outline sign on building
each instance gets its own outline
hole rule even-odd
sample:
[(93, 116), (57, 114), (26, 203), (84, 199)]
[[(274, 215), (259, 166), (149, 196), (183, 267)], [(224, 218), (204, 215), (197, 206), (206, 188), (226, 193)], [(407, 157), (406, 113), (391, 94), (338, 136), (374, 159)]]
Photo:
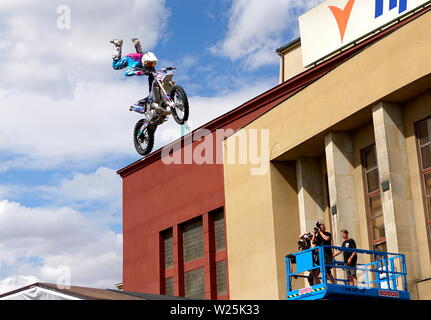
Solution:
[(397, 19), (426, 4), (431, 2), (430, 0), (327, 0), (320, 5), (299, 17), (302, 50), (304, 67), (307, 67), (351, 44), (361, 38), (379, 29)]

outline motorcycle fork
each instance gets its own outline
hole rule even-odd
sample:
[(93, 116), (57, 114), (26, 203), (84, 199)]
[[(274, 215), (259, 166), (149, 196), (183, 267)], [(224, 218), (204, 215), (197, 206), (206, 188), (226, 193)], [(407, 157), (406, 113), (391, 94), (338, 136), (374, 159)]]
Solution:
[(167, 93), (163, 87), (161, 83), (157, 78), (158, 77), (154, 77), (154, 78), (157, 82), (161, 91), (162, 91), (164, 98), (165, 96), (166, 103), (167, 103), (169, 107), (173, 108), (173, 102), (171, 98)]

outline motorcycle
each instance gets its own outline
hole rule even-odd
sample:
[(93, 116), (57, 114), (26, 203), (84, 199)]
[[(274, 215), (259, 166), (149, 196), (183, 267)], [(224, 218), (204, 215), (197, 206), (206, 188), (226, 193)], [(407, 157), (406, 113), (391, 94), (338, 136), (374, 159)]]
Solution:
[(154, 138), (157, 127), (168, 120), (168, 116), (172, 115), (175, 121), (181, 125), (185, 124), (189, 116), (189, 105), (186, 93), (182, 87), (177, 85), (173, 80), (175, 67), (170, 67), (159, 70), (150, 71), (154, 79), (151, 87), (150, 94), (147, 98), (138, 101), (136, 105), (130, 107), (130, 111), (135, 111), (144, 115), (144, 118), (138, 121), (135, 126), (133, 133), (133, 138), (136, 151), (143, 156), (148, 155), (152, 150), (154, 143)]

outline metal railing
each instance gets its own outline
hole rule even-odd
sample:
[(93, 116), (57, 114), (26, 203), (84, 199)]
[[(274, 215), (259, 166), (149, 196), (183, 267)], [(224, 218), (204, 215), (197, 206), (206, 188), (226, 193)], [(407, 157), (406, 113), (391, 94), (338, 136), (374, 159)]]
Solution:
[[(408, 292), (407, 283), (407, 274), (405, 256), (400, 254), (359, 249), (355, 249), (332, 246), (319, 246), (295, 253), (286, 256), (286, 276), (288, 293), (294, 291), (292, 285), (294, 279), (303, 278), (309, 278), (308, 282), (318, 279), (319, 283), (310, 283), (309, 287), (317, 285), (324, 286), (328, 286), (328, 272), (333, 276), (335, 283), (329, 283), (344, 286), (352, 286), (352, 279), (348, 276), (346, 270), (354, 270), (356, 287), (369, 289), (374, 288), (385, 290), (401, 291)], [(344, 253), (352, 254), (356, 252), (357, 258), (357, 262), (356, 266), (350, 266), (346, 265), (344, 260), (336, 260), (333, 256), (334, 252), (341, 252), (340, 257), (343, 257)], [(304, 275), (309, 271), (309, 275)], [(310, 276), (314, 273), (314, 277)]]

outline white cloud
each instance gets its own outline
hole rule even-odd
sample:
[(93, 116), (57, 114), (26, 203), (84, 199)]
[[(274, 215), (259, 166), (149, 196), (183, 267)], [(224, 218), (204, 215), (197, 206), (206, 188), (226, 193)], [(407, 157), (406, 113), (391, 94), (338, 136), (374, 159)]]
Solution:
[(228, 57), (233, 60), (243, 59), (245, 68), (254, 69), (267, 64), (277, 63), (278, 61), (275, 51), (280, 46), (284, 45), (287, 40), (282, 37), (287, 33), (296, 34), (298, 29), (297, 17), (299, 12), (303, 12), (308, 9), (313, 7), (322, 2), (324, 0), (273, 0), (269, 1), (253, 0), (233, 0), (231, 9), (229, 13), (229, 23), (226, 37), (219, 43), (210, 49), (213, 53)]
[[(0, 82), (3, 89), (10, 89), (18, 92), (29, 91), (40, 94), (45, 94), (59, 98), (72, 97), (79, 82), (105, 81), (113, 78), (113, 73), (109, 73), (112, 45), (108, 42), (114, 37), (120, 37), (125, 39), (124, 50), (130, 52), (134, 49), (130, 38), (139, 37), (147, 50), (153, 48), (162, 36), (169, 16), (169, 11), (165, 5), (165, 0), (95, 0), (91, 1), (79, 0), (62, 0), (44, 1), (42, 6), (40, 0), (10, 1), (1, 0), (0, 9), (0, 54), (2, 58), (0, 64), (1, 69)], [(60, 30), (57, 26), (58, 15), (57, 8), (61, 5), (69, 5), (71, 12), (71, 29)]]
[(61, 198), (62, 201), (92, 201), (110, 203), (117, 202), (121, 197), (121, 178), (117, 175), (115, 170), (103, 167), (97, 169), (94, 173), (86, 174), (79, 173), (74, 175), (72, 179), (63, 179), (58, 186), (41, 186), (36, 188), (36, 191), (42, 191), (48, 193), (50, 198)]
[(71, 284), (76, 285), (85, 285), (95, 287), (113, 288), (114, 284), (121, 281), (122, 257), (122, 235), (110, 231), (106, 226), (93, 222), (81, 213), (70, 208), (31, 208), (23, 206), (18, 203), (6, 201), (0, 201), (0, 262), (1, 268), (0, 275), (8, 277), (0, 285), (15, 281), (24, 277), (24, 282), (39, 281), (57, 283), (61, 271), (65, 266), (71, 270)]

